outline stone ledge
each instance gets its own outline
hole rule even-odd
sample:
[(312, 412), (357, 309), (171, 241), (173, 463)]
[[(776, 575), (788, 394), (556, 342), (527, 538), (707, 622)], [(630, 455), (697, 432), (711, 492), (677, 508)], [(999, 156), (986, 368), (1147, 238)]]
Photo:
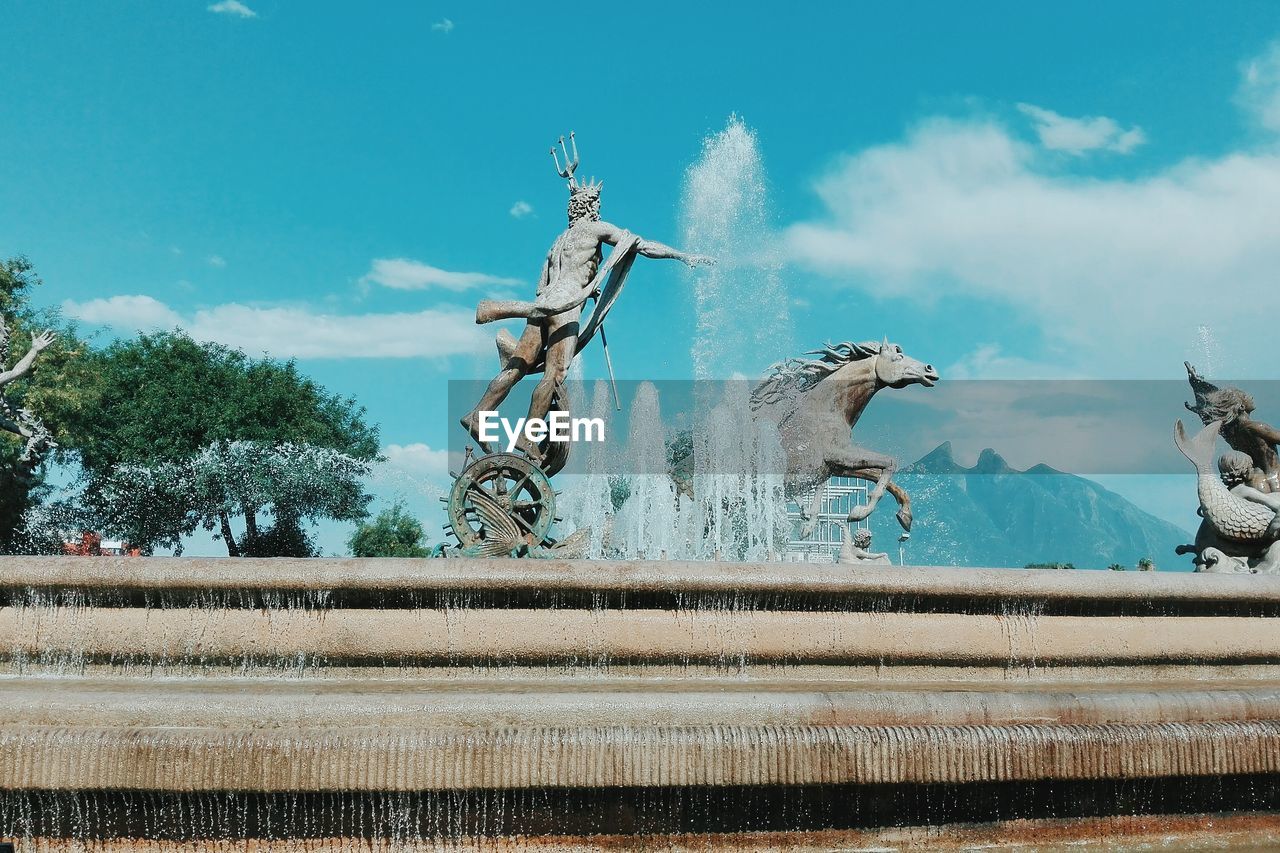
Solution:
[(1240, 617), (1003, 616), (924, 613), (740, 611), (681, 612), (646, 610), (472, 610), (468, 611), (347, 609), (327, 611), (176, 608), (0, 608), (0, 658), (62, 657), (81, 661), (112, 660), (267, 663), (296, 660), (322, 665), (418, 665), (569, 664), (588, 667), (616, 663), (712, 663), (728, 667), (754, 663), (837, 664), (862, 663), (942, 663), (948, 665), (1191, 664), (1195, 665), (1280, 664), (1280, 619)]
[(547, 592), (583, 590), (638, 590), (736, 593), (798, 591), (838, 595), (873, 594), (957, 596), (1019, 600), (1164, 600), (1280, 602), (1280, 577), (1157, 572), (1070, 571), (939, 567), (857, 567), (796, 563), (740, 563), (697, 561), (620, 561), (367, 559), (2, 557), (0, 561), (0, 588), (157, 589), (314, 591), (335, 589), (492, 591), (524, 588)]
[(1089, 725), (833, 726), (548, 727), (521, 729), (448, 731), (407, 730), (383, 731), (232, 730), (188, 728), (107, 729), (92, 727), (11, 726), (0, 732), (0, 787), (13, 790), (311, 791), (397, 791), (583, 787), (942, 783), (1173, 777), (1274, 773), (1280, 770), (1280, 720), (1224, 722)]

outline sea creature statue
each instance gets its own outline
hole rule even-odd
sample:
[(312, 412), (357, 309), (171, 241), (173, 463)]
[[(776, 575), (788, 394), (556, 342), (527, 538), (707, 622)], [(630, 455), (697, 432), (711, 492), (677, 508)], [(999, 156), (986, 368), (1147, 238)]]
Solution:
[(435, 556), (488, 558), (503, 557), (519, 557), (573, 559), (583, 557), (590, 540), (590, 528), (579, 529), (565, 539), (550, 545), (530, 544), (531, 540), (516, 522), (508, 508), (482, 490), (471, 494), (471, 501), (485, 531), (484, 539), (454, 548), (442, 547)]
[(891, 561), (888, 552), (872, 552), (868, 550), (872, 543), (872, 535), (870, 531), (864, 528), (858, 528), (850, 537), (849, 524), (841, 524), (842, 543), (837, 560), (838, 564), (853, 565), (862, 565), (873, 564), (890, 565)]
[(1233, 449), (1248, 455), (1260, 475), (1255, 478), (1254, 487), (1262, 491), (1280, 493), (1280, 454), (1276, 451), (1280, 441), (1280, 429), (1251, 417), (1256, 403), (1251, 395), (1237, 387), (1221, 388), (1203, 378), (1189, 362), (1184, 362), (1196, 402), (1184, 404), (1188, 410), (1197, 414), (1206, 426), (1215, 421), (1221, 421), (1221, 435)]
[[(20, 481), (29, 481), (46, 454), (56, 446), (51, 434), (40, 419), (26, 407), (16, 407), (6, 399), (0, 390), (0, 428), (25, 439), (24, 448), (17, 461), (17, 476)], [(0, 372), (0, 389), (9, 384), (28, 375), (34, 369), (38, 355), (54, 342), (55, 336), (51, 330), (34, 337), (29, 351), (10, 369)], [(7, 363), (9, 358), (11, 333), (6, 322), (0, 317), (0, 365)]]
[(1224, 455), (1215, 467), (1214, 460), (1216, 441), (1224, 423), (1216, 419), (1189, 440), (1180, 420), (1175, 425), (1175, 442), (1180, 451), (1193, 463), (1197, 472), (1197, 489), (1203, 521), (1194, 546), (1179, 546), (1178, 553), (1196, 553), (1199, 570), (1238, 570), (1242, 558), (1253, 572), (1280, 574), (1280, 494), (1264, 492), (1248, 484), (1253, 471), (1250, 458), (1239, 452)]
[(1208, 547), (1198, 554), (1199, 563), (1197, 571), (1205, 573), (1253, 573), (1246, 558), (1227, 555), (1218, 548)]
[[(893, 457), (851, 443), (851, 430), (875, 394), (885, 388), (901, 389), (916, 384), (931, 388), (940, 378), (933, 366), (905, 355), (901, 347), (886, 340), (882, 342), (839, 342), (808, 353), (818, 359), (792, 358), (773, 366), (769, 375), (751, 392), (750, 409), (776, 423), (786, 457), (785, 490), (788, 498), (797, 498), (834, 476), (855, 478), (874, 483), (866, 503), (850, 510), (848, 522), (862, 521), (872, 513), (887, 490), (899, 504), (897, 519), (904, 530), (909, 531), (913, 520), (908, 494), (891, 480), (899, 465)], [(811, 535), (817, 522), (823, 490), (817, 489), (811, 507), (801, 507), (804, 537)]]

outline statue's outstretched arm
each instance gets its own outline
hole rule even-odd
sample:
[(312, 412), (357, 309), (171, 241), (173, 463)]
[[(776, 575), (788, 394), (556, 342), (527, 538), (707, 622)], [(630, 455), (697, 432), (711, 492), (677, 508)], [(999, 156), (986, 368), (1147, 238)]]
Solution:
[(636, 250), (645, 257), (660, 259), (673, 259), (678, 260), (690, 267), (703, 266), (710, 266), (716, 263), (715, 259), (705, 256), (690, 254), (658, 242), (641, 239)]
[(50, 345), (55, 337), (52, 331), (46, 331), (33, 339), (31, 349), (16, 363), (12, 369), (0, 373), (0, 387), (28, 374), (33, 366), (37, 355)]
[[(639, 238), (637, 245), (637, 251), (641, 256), (657, 259), (671, 259), (678, 260), (690, 267), (715, 265), (716, 260), (705, 256), (689, 254), (659, 242)], [(616, 245), (619, 240), (627, 232), (607, 222), (600, 222), (600, 239), (612, 245)]]

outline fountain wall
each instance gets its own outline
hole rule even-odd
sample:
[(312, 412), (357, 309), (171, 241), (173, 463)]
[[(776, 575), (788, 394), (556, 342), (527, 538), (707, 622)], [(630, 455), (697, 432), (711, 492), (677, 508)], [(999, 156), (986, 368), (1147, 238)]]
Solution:
[(266, 560), (9, 558), (0, 563), (0, 832), (29, 846), (143, 849), (164, 843), (208, 850), (230, 841), (325, 847), (576, 842), (592, 837), (770, 847), (786, 840), (928, 838), (931, 845), (988, 833), (1144, 832), (1165, 824), (1189, 835), (1269, 832), (1280, 794), (1280, 581), (1254, 576), (887, 568), (851, 570), (805, 564), (423, 560)]

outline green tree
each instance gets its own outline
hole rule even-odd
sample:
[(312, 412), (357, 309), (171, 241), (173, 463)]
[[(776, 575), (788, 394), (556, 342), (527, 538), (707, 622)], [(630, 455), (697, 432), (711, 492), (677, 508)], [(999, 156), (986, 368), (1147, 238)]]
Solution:
[[(180, 548), (181, 538), (199, 527), (215, 531), (232, 557), (247, 554), (285, 555), (313, 551), (301, 529), (302, 520), (324, 518), (355, 520), (365, 517), (369, 498), (359, 480), (378, 457), (378, 430), (365, 422), (365, 411), (351, 399), (333, 395), (298, 371), (295, 362), (251, 358), (240, 351), (216, 344), (197, 342), (178, 330), (119, 341), (89, 356), (95, 378), (93, 407), (79, 411), (68, 431), (86, 475), (86, 501), (107, 527), (147, 551), (159, 546)], [(275, 519), (269, 530), (259, 529), (259, 515)], [(244, 533), (236, 534), (231, 521), (241, 519)]]
[[(83, 495), (88, 511), (106, 529), (149, 551), (159, 545), (181, 551), (182, 538), (200, 527), (216, 532), (232, 556), (316, 556), (315, 547), (302, 528), (302, 521), (323, 518), (352, 521), (364, 518), (370, 497), (364, 492), (362, 478), (369, 473), (369, 462), (332, 449), (287, 443), (273, 446), (260, 441), (216, 442), (190, 457), (173, 462), (119, 465), (91, 480)], [(275, 522), (264, 529), (248, 518), (244, 535), (237, 537), (231, 529), (231, 518), (249, 505), (272, 515)]]
[(1108, 566), (1108, 569), (1112, 571), (1126, 571), (1126, 567), (1124, 565), (1117, 563), (1113, 563)]
[(1153, 561), (1148, 557), (1144, 557), (1138, 560), (1137, 567), (1138, 571), (1155, 571), (1155, 566)]
[(350, 539), (348, 543), (352, 555), (358, 557), (426, 557), (430, 553), (426, 545), (426, 536), (420, 523), (405, 512), (403, 506), (398, 503), (388, 510), (384, 510), (371, 522), (360, 525)]

